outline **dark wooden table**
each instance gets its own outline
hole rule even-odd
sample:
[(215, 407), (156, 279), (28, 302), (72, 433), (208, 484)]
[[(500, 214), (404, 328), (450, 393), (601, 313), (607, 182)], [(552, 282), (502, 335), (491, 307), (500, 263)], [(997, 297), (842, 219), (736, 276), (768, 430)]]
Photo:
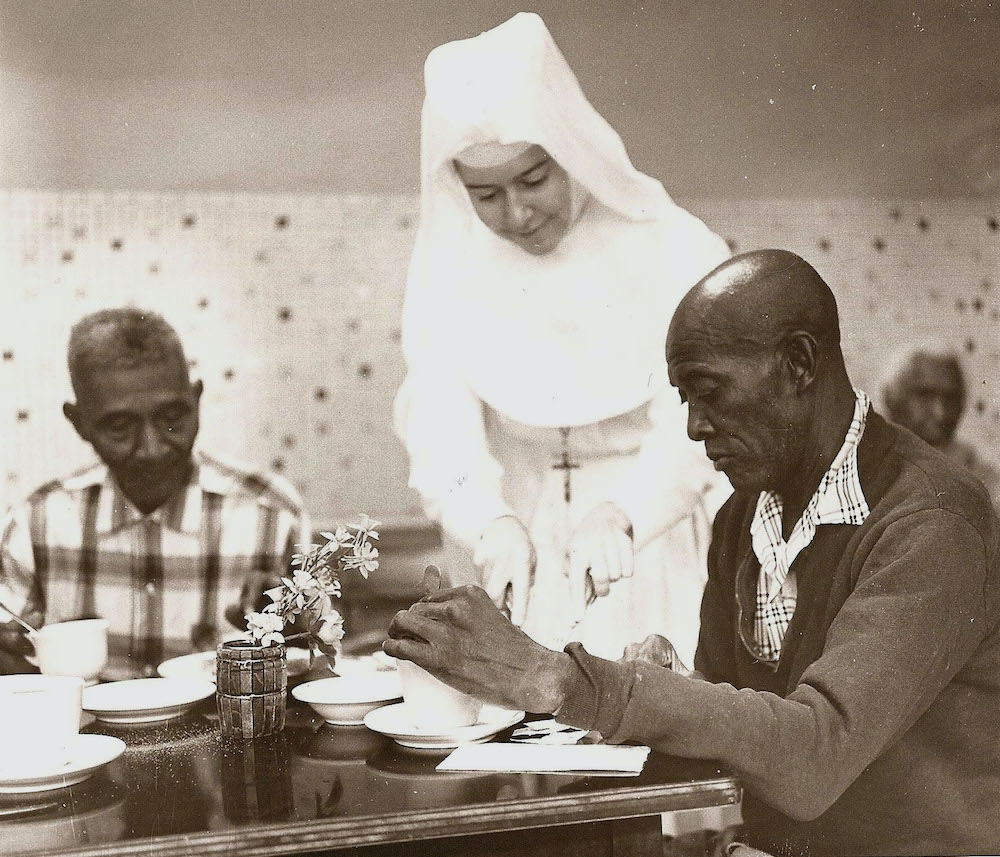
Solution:
[(669, 810), (734, 804), (741, 798), (737, 782), (713, 764), (651, 755), (640, 777), (588, 777), (575, 775), (447, 774), (433, 770), (443, 755), (403, 749), (363, 727), (328, 727), (297, 704), (289, 708), (289, 725), (280, 737), (233, 746), (220, 740), (211, 707), (167, 724), (124, 728), (95, 722), (84, 730), (122, 737), (129, 746), (125, 754), (93, 778), (72, 788), (29, 796), (0, 796), (0, 854), (142, 855), (148, 857), (303, 854), (410, 855), (657, 855), (661, 854), (659, 813)]

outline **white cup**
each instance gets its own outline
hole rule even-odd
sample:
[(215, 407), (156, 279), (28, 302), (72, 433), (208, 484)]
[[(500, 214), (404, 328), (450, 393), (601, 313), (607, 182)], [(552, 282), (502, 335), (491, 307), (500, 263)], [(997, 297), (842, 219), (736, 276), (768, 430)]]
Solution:
[(85, 619), (57, 623), (44, 626), (36, 633), (29, 635), (34, 645), (40, 671), (46, 675), (81, 677), (89, 683), (95, 683), (108, 658), (108, 622), (104, 619)]
[(444, 731), (477, 723), (482, 704), (480, 700), (448, 685), (412, 662), (400, 659), (397, 664), (406, 711), (415, 725), (421, 729)]
[(83, 678), (77, 677), (26, 674), (0, 677), (0, 774), (15, 776), (55, 770), (69, 761), (73, 745), (79, 732), (82, 710)]

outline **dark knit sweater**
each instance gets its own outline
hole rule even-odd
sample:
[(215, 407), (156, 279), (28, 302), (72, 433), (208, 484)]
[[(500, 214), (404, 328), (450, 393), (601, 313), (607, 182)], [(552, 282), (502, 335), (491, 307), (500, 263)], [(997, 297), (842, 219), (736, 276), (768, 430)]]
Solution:
[(739, 775), (745, 787), (744, 813), (749, 841), (776, 854), (1000, 854), (1000, 527), (983, 486), (920, 440), (871, 412), (858, 452), (860, 479), (871, 513), (864, 525), (820, 525), (812, 542), (793, 562), (799, 597), (776, 669), (753, 660), (740, 636), (752, 634), (753, 597), (759, 569), (748, 535), (757, 497), (736, 492), (718, 514), (714, 527), (696, 666), (707, 682), (645, 664), (614, 663), (594, 658), (574, 644), (567, 648), (579, 668), (558, 719), (577, 726), (599, 730), (612, 742), (635, 741), (680, 756), (718, 759)]

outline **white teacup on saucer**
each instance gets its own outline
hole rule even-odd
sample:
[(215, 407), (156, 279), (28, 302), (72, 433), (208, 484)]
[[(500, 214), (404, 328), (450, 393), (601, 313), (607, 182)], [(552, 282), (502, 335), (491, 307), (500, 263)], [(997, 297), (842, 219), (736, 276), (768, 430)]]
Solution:
[(82, 678), (89, 684), (95, 684), (108, 658), (108, 622), (104, 619), (84, 619), (48, 624), (28, 636), (34, 645), (39, 669), (44, 675), (65, 676), (76, 676)]
[(84, 680), (79, 677), (23, 674), (0, 677), (0, 775), (17, 776), (32, 772), (55, 770), (68, 763), (80, 726)]
[(412, 662), (400, 659), (397, 665), (401, 682), (402, 693), (407, 712), (415, 726), (428, 730), (443, 731), (471, 725), (477, 722), (483, 701), (450, 686), (436, 678), (430, 673)]

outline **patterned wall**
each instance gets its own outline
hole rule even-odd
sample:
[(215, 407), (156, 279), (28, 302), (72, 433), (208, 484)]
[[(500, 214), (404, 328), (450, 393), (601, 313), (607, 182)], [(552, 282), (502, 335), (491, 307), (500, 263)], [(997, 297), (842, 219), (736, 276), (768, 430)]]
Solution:
[[(392, 396), (402, 377), (398, 323), (406, 266), (415, 230), (416, 200), (410, 197), (11, 192), (0, 193), (0, 507), (88, 456), (61, 414), (61, 404), (69, 395), (63, 356), (69, 327), (81, 314), (103, 306), (130, 303), (159, 310), (177, 327), (187, 346), (194, 372), (205, 381), (202, 439), (206, 445), (281, 471), (300, 487), (317, 521), (329, 521), (364, 510), (399, 525), (419, 520), (419, 504), (406, 487), (406, 460), (388, 425)], [(782, 246), (806, 256), (832, 284), (840, 299), (849, 367), (856, 382), (875, 392), (881, 365), (896, 343), (933, 333), (961, 343), (973, 389), (962, 433), (1000, 458), (1000, 236), (997, 205), (983, 202), (763, 201), (687, 200), (688, 206), (740, 251), (762, 246)]]

